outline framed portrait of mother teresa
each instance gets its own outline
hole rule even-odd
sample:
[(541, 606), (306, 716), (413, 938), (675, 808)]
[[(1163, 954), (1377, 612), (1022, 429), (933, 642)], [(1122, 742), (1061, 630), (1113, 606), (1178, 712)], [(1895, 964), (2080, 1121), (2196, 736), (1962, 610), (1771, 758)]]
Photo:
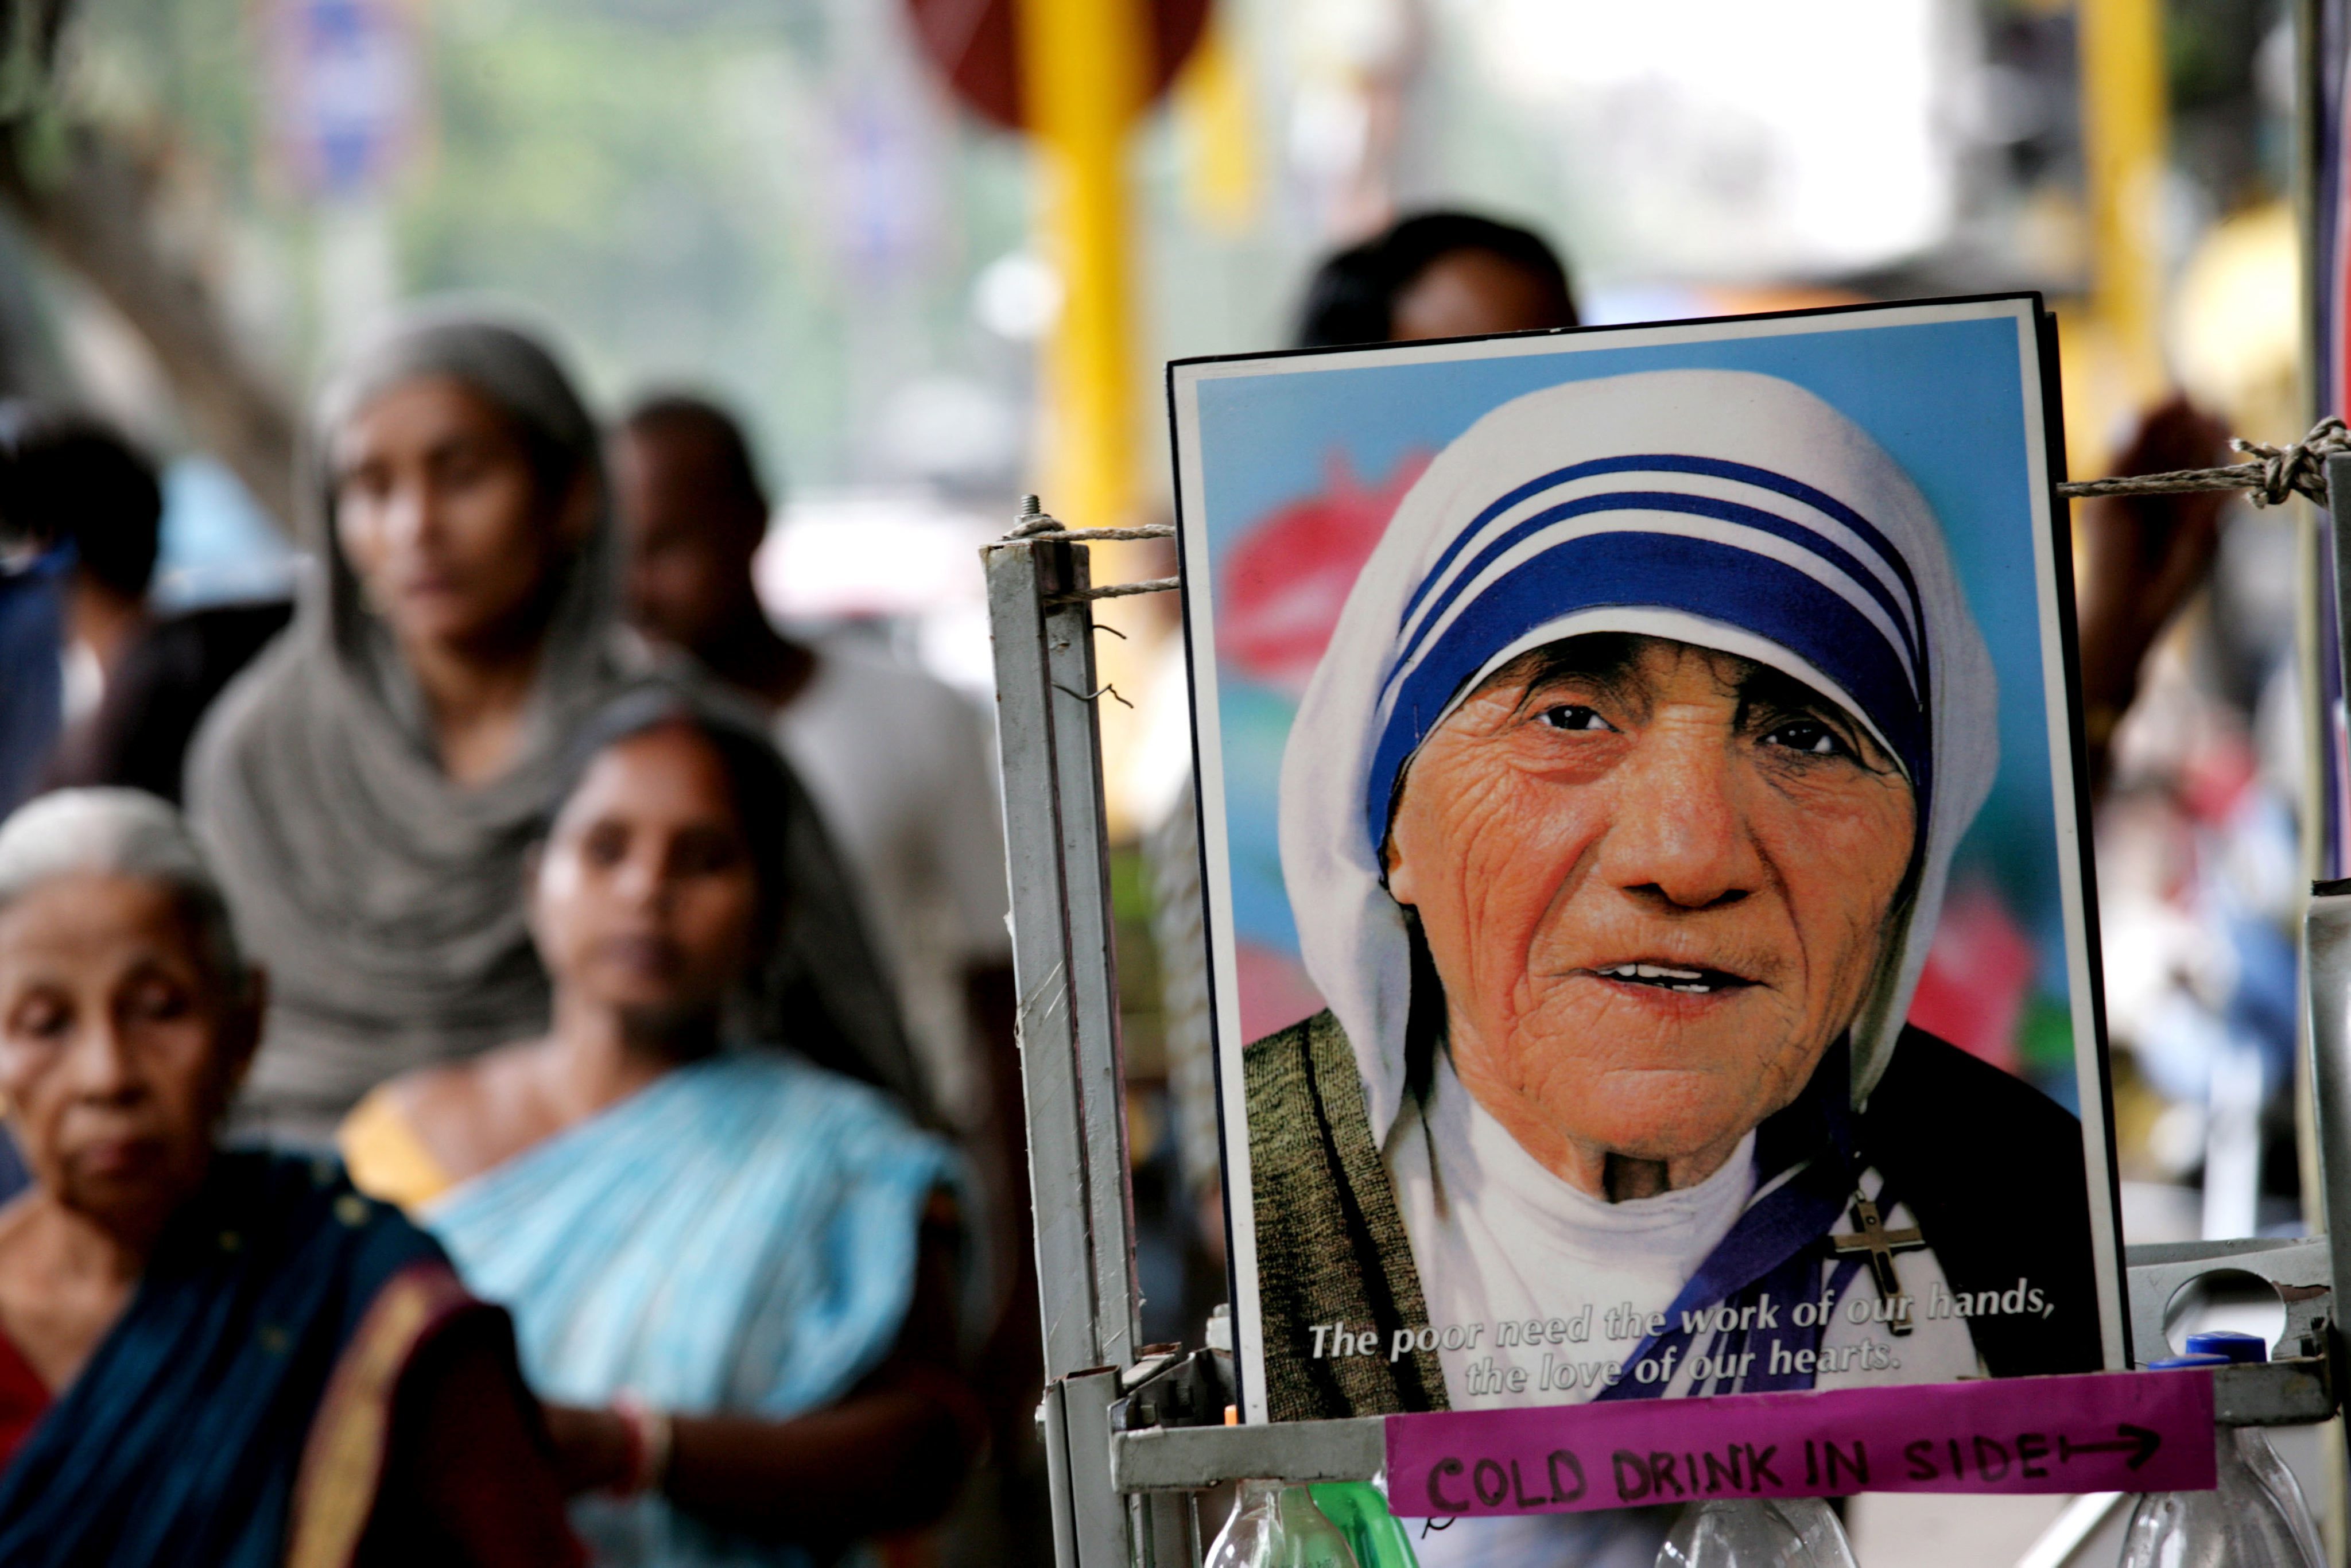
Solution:
[(2052, 324), (2036, 296), (2017, 296), (1177, 362), (1170, 371), (1237, 1343), (1249, 1420), (1844, 1386), (2122, 1368), (2127, 1357), (2084, 789)]

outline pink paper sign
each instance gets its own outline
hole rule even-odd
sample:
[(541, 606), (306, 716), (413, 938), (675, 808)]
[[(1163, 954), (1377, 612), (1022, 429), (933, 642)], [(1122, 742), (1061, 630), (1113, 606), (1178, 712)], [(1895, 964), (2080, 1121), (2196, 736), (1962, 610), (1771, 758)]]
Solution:
[(2155, 1373), (2098, 1374), (1916, 1385), (1395, 1416), (1386, 1418), (1388, 1494), (1396, 1515), (1434, 1517), (1586, 1511), (1724, 1496), (1796, 1497), (1876, 1491), (2061, 1493), (2210, 1490), (2215, 1483), (2212, 1376), (2202, 1369)]

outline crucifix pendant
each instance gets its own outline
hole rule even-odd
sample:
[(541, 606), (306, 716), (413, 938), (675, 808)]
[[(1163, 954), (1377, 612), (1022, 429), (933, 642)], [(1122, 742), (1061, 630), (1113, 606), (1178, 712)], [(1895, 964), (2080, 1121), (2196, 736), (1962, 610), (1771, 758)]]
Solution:
[(1902, 1291), (1894, 1266), (1895, 1252), (1922, 1249), (1927, 1246), (1917, 1228), (1886, 1230), (1876, 1205), (1869, 1197), (1856, 1190), (1851, 1207), (1860, 1224), (1858, 1234), (1834, 1234), (1829, 1238), (1837, 1254), (1865, 1254), (1880, 1299), (1893, 1301), (1896, 1311), (1889, 1328), (1894, 1335), (1906, 1336), (1913, 1333), (1907, 1296)]

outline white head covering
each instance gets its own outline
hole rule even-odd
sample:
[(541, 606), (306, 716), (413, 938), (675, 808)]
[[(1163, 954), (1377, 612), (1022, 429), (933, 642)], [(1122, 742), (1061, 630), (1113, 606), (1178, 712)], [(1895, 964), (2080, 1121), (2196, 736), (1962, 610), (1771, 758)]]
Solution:
[(1855, 714), (1899, 761), (1916, 790), (1924, 822), (1910, 899), (1894, 914), (1895, 937), (1852, 1030), (1853, 1100), (1861, 1103), (1886, 1067), (1934, 933), (1953, 852), (1997, 774), (1997, 686), (1989, 656), (1946, 553), (1940, 524), (1906, 475), (1851, 421), (1810, 392), (1778, 378), (1745, 372), (1673, 370), (1579, 382), (1527, 394), (1486, 413), (1433, 462), (1403, 501), (1353, 590), (1289, 735), (1280, 789), (1280, 860), (1307, 968), (1354, 1048), (1374, 1133), (1384, 1139), (1404, 1096), (1411, 966), (1405, 917), (1384, 886), (1379, 853), (1394, 789), (1415, 747), (1486, 674), (1531, 648), (1587, 632), (1645, 633), (1728, 652), (1789, 674)]

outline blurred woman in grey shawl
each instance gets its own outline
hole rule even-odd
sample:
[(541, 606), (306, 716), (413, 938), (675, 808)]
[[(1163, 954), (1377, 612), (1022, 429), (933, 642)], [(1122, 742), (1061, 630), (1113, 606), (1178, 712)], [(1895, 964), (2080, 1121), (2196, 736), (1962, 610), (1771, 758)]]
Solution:
[[(319, 562), (291, 627), (225, 695), (199, 734), (188, 768), (189, 805), (245, 938), (268, 959), (274, 981), (269, 1030), (239, 1111), (246, 1127), (321, 1145), (360, 1095), (394, 1074), (470, 1053), (543, 1026), (549, 990), (525, 926), (519, 894), (523, 857), (571, 732), (648, 662), (617, 621), (617, 542), (595, 422), (553, 356), (525, 332), (489, 320), (434, 312), (396, 325), (325, 386), (308, 437), (309, 542)], [(796, 783), (789, 803), (797, 915), (783, 937), (768, 999), (794, 998), (810, 1054), (903, 1093), (914, 1092), (903, 1035), (820, 825)]]

